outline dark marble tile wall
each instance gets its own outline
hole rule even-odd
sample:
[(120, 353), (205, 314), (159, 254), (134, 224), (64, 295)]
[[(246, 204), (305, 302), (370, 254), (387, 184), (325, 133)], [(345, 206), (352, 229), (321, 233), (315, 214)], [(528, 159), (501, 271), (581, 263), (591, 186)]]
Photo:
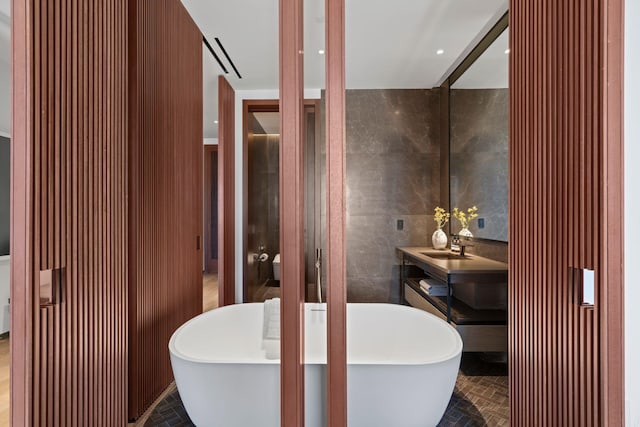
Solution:
[(502, 262), (508, 263), (508, 242), (492, 241), (483, 241), (475, 240), (473, 244), (474, 246), (468, 248), (469, 253), (478, 255), (487, 258)]
[[(477, 220), (472, 222), (470, 229), (474, 236), (506, 241), (508, 236), (508, 89), (452, 89), (450, 93), (451, 126), (450, 141), (450, 174), (451, 208), (458, 207), (465, 210), (474, 205), (478, 207), (479, 218), (484, 218), (485, 228), (479, 230)], [(458, 232), (460, 227), (456, 219), (452, 222), (452, 232)]]
[[(435, 228), (432, 211), (440, 202), (439, 94), (435, 90), (348, 90), (346, 94), (347, 204), (347, 258), (348, 302), (399, 302), (400, 295), (398, 266), (400, 261), (395, 248), (399, 246), (427, 245)], [(325, 177), (324, 160), (324, 142), (322, 142), (321, 171), (323, 186)], [(323, 209), (322, 222), (322, 235), (326, 237), (326, 225)], [(403, 230), (397, 230), (398, 219), (404, 221)], [(320, 119), (324, 122), (324, 108)]]
[[(267, 280), (272, 277), (272, 259), (279, 251), (279, 135), (261, 135), (257, 134), (248, 138), (248, 173), (247, 240), (247, 283), (249, 298), (253, 302), (256, 293)], [(269, 261), (262, 263), (254, 259), (253, 254), (259, 254), (259, 249), (262, 244), (269, 255)]]

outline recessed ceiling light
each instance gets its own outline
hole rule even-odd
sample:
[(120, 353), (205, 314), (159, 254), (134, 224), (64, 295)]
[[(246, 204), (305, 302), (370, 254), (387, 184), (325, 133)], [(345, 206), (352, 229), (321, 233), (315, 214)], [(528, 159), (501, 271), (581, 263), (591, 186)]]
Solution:
[(214, 124), (218, 124), (218, 120), (214, 120)]
[(318, 54), (322, 55), (325, 54), (325, 51), (321, 49), (319, 51), (318, 49)]
[(444, 50), (442, 49), (438, 49), (440, 50), (437, 50), (436, 54), (438, 55), (442, 55), (444, 52)]
[(505, 51), (505, 54), (509, 54), (510, 53), (510, 49), (508, 47)]

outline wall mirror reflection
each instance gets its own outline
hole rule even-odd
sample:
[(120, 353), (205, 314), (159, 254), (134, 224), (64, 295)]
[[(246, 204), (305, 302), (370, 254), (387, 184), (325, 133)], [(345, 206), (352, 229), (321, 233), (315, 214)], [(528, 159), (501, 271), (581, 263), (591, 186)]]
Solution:
[[(477, 207), (477, 216), (470, 221), (468, 228), (475, 238), (480, 238), (507, 242), (508, 236), (508, 121), (509, 97), (508, 80), (509, 30), (505, 28), (450, 86), (449, 99), (450, 105), (450, 210), (457, 208), (465, 212), (470, 208)], [(459, 221), (452, 218), (451, 232), (455, 234), (459, 233), (462, 227)]]

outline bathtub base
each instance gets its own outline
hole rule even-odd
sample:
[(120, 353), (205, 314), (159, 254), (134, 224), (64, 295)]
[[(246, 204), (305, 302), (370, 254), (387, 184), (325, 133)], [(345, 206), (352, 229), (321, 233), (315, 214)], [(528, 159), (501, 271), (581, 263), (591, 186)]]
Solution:
[[(414, 308), (385, 304), (348, 304), (349, 345), (347, 375), (348, 427), (421, 427), (436, 426), (444, 414), (454, 389), (461, 358), (462, 344), (459, 334), (445, 322)], [(186, 410), (195, 425), (202, 427), (212, 426), (239, 427), (280, 427), (280, 366), (277, 360), (267, 360), (261, 347), (263, 304), (243, 304), (220, 308), (194, 318), (173, 334), (169, 347), (176, 384)], [(308, 304), (305, 308), (305, 413), (306, 427), (326, 427), (327, 394), (326, 335), (326, 312), (324, 305)]]

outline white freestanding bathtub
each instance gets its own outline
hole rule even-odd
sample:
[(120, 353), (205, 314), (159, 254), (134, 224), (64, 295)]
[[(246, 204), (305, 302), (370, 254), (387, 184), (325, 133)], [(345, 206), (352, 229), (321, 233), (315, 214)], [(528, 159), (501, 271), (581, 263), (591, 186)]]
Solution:
[[(453, 391), (460, 363), (462, 344), (459, 334), (444, 321), (426, 312), (410, 307), (387, 304), (348, 304), (347, 318), (348, 402), (348, 427), (420, 427), (435, 426), (443, 416)], [(263, 304), (253, 303), (228, 306), (204, 313), (183, 324), (172, 336), (169, 347), (176, 384), (187, 412), (196, 426), (253, 427), (280, 427), (280, 384), (279, 361), (266, 359), (262, 344)], [(324, 304), (305, 304), (305, 409), (306, 427), (326, 427), (326, 313)]]

